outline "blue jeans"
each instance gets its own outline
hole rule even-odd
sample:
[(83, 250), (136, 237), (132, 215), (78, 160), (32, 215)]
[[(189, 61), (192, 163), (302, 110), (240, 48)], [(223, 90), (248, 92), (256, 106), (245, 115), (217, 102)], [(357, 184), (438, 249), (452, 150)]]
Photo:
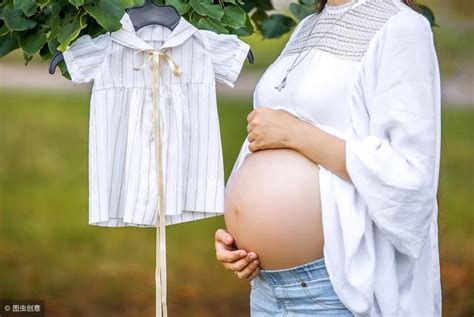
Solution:
[(250, 299), (250, 312), (252, 317), (273, 316), (271, 317), (290, 316), (353, 316), (353, 314), (345, 307), (336, 294), (330, 281), (323, 257), (319, 259), (297, 266), (284, 269), (272, 270), (267, 270), (261, 269), (258, 275), (250, 282), (251, 286)]

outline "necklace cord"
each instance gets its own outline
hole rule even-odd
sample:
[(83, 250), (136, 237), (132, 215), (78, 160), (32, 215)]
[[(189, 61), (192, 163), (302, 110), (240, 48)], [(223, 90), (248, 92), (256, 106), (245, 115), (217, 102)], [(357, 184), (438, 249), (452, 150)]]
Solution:
[[(322, 12), (318, 14), (316, 21), (313, 24), (312, 28), (309, 34), (306, 39), (302, 48), (299, 52), (293, 63), (287, 71), (284, 77), (278, 86), (273, 87), (280, 92), (285, 88), (287, 80), (288, 74), (300, 64), (312, 50), (308, 49), (306, 53), (302, 59), (298, 60), (302, 52), (306, 50), (306, 45), (314, 30), (321, 17)], [(353, 0), (353, 2), (349, 8), (342, 15), (337, 21), (332, 24), (330, 28), (326, 31), (312, 47), (314, 47), (332, 30), (353, 7), (359, 0)]]

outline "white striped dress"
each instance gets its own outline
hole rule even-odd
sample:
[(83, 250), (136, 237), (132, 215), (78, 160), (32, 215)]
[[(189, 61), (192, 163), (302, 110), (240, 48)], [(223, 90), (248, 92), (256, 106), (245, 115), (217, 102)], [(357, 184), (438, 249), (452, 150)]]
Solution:
[[(169, 66), (164, 62), (161, 70), (160, 107), (162, 122), (163, 151), (162, 155), (165, 186), (166, 216), (165, 225), (174, 224), (222, 215), (224, 211), (224, 179), (223, 160), (220, 131), (216, 101), (216, 80), (232, 87), (241, 70), (250, 46), (233, 35), (217, 34), (210, 31), (197, 29), (183, 18), (173, 31), (161, 25), (147, 25), (136, 31), (129, 16), (126, 12), (121, 20), (122, 27), (120, 31), (131, 43), (143, 41), (157, 49), (168, 47), (167, 54), (183, 69), (180, 77), (173, 76)], [(141, 53), (134, 55), (137, 50), (114, 40), (113, 32), (93, 37), (84, 34), (62, 53), (73, 83), (93, 82), (90, 103), (89, 130), (89, 224), (108, 227), (136, 226), (141, 227), (156, 227), (158, 220), (156, 214), (158, 200), (152, 114), (152, 70), (147, 67), (140, 71), (133, 70), (132, 64), (136, 67), (144, 63), (146, 55)]]

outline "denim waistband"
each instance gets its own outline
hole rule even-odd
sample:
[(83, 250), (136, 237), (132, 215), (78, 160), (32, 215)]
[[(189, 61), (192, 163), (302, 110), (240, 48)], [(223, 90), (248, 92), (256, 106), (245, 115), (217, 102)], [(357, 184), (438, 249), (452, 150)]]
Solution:
[(325, 261), (324, 257), (312, 261), (301, 265), (283, 269), (269, 270), (265, 269), (261, 269), (258, 276), (265, 280), (268, 284), (273, 285), (280, 285), (292, 283), (296, 283), (320, 278), (328, 278), (329, 276), (325, 265)]

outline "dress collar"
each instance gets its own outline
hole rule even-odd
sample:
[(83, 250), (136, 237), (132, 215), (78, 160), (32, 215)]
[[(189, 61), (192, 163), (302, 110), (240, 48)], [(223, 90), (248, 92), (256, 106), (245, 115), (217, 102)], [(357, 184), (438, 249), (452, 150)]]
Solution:
[(338, 5), (330, 5), (326, 4), (323, 10), (323, 12), (328, 13), (335, 13), (335, 14), (339, 13), (343, 13), (348, 10), (353, 9), (367, 2), (366, 0), (351, 0), (346, 3)]
[[(153, 47), (138, 36), (128, 12), (125, 12), (120, 21), (122, 27), (121, 29), (110, 34), (117, 42), (130, 47), (138, 49), (153, 49)], [(162, 45), (159, 50), (178, 46), (182, 44), (195, 33), (198, 29), (181, 16), (178, 24), (164, 41), (163, 45)]]

